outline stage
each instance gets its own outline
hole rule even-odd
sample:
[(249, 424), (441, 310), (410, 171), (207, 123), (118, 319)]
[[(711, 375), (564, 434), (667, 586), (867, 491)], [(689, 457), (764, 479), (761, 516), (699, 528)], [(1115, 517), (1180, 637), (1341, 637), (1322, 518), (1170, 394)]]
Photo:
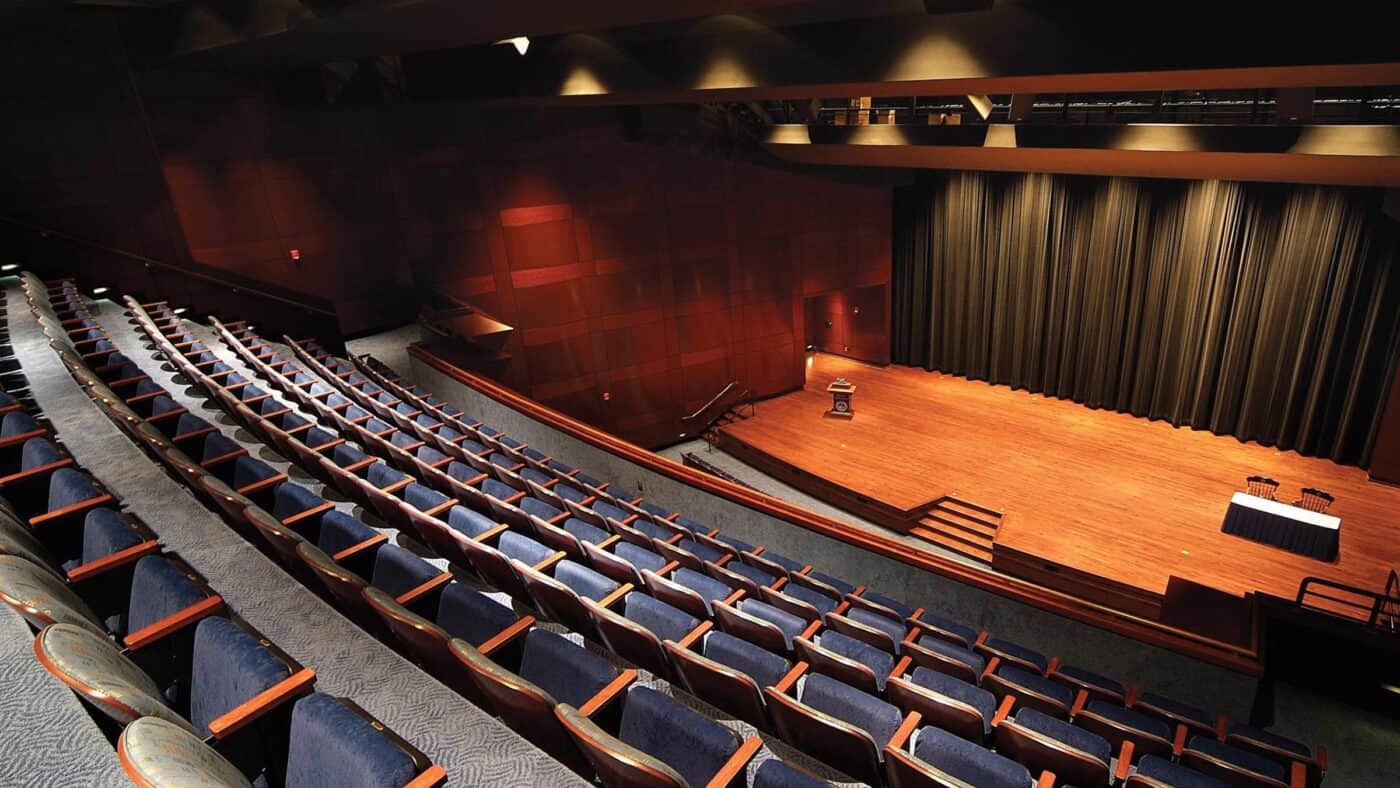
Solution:
[[(754, 416), (722, 427), (719, 448), (806, 492), (892, 529), (909, 532), (1003, 572), (1152, 620), (1161, 620), (1169, 583), (1190, 593), (1192, 583), (1237, 597), (1252, 592), (1292, 600), (1304, 578), (1312, 576), (1379, 592), (1400, 560), (1396, 526), (1400, 505), (1400, 488), (1369, 482), (1364, 470), (1185, 428), (909, 367), (876, 367), (825, 354), (811, 356), (805, 389), (759, 403)], [(1302, 486), (1325, 489), (1337, 498), (1327, 513), (1341, 518), (1339, 559), (1323, 562), (1223, 533), (1220, 526), (1232, 496), (1254, 473), (1280, 480), (1279, 501), (1293, 502)], [(839, 375), (856, 384), (853, 419), (823, 416), (831, 401), (825, 387)]]

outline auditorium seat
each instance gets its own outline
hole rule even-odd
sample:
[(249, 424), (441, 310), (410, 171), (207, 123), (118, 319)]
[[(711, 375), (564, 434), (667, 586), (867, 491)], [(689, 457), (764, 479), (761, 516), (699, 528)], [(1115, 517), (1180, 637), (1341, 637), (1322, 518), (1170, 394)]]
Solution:
[(811, 674), (801, 683), (796, 698), (771, 686), (764, 689), (776, 731), (784, 741), (860, 780), (877, 785), (882, 781), (881, 749), (895, 740), (904, 718), (897, 707), (827, 676)]
[(632, 591), (623, 598), (623, 609), (621, 615), (586, 598), (580, 600), (593, 617), (594, 625), (600, 637), (609, 650), (636, 665), (664, 679), (675, 678), (667, 653), (662, 644), (666, 639), (687, 646), (706, 632), (710, 625), (679, 609), (637, 591)]
[(713, 605), (716, 622), (721, 629), (779, 654), (790, 654), (793, 649), (793, 640), (818, 626), (814, 624), (810, 625), (803, 619), (759, 600), (744, 598), (733, 606), (720, 602)]
[(886, 690), (889, 700), (906, 713), (917, 712), (924, 723), (931, 724), (975, 743), (984, 744), (989, 740), (998, 705), (996, 697), (990, 692), (958, 678), (920, 666), (908, 677), (896, 675), (888, 679)]
[(1290, 770), (1280, 762), (1254, 750), (1241, 748), (1207, 735), (1196, 735), (1189, 739), (1179, 758), (1182, 765), (1204, 774), (1215, 777), (1232, 785), (1247, 788), (1277, 788), (1290, 784)]
[(620, 671), (607, 660), (557, 634), (536, 628), (525, 634), (517, 668), (503, 665), (462, 641), (456, 640), (451, 643), (452, 652), (466, 668), (490, 708), (515, 731), (576, 771), (588, 773), (587, 763), (555, 713), (555, 706), (566, 703), (605, 729), (616, 730), (620, 717), (622, 697), (636, 677), (636, 670)]
[(735, 588), (707, 575), (682, 565), (672, 570), (669, 580), (650, 570), (643, 570), (642, 576), (649, 594), (698, 618), (707, 619), (713, 617), (713, 603), (727, 600), (740, 595)]
[(1025, 766), (936, 727), (922, 727), (914, 733), (912, 753), (898, 747), (886, 747), (883, 753), (886, 759), (888, 783), (891, 788), (927, 788), (931, 786), (975, 786), (979, 788), (1024, 788), (1033, 784), (1032, 774)]
[(908, 630), (903, 618), (892, 618), (865, 607), (851, 605), (846, 609), (844, 614), (834, 611), (826, 616), (824, 620), (829, 627), (891, 654), (899, 653)]
[[(1114, 779), (1110, 770), (1113, 753), (1111, 746), (1103, 737), (1032, 708), (1017, 708), (1014, 715), (1000, 721), (995, 730), (995, 740), (998, 753), (1017, 761), (1035, 771), (1050, 771), (1062, 782), (1079, 786), (1108, 786)], [(1125, 763), (1120, 769), (1125, 775), (1128, 767)]]
[(744, 786), (746, 765), (762, 744), (756, 736), (743, 741), (731, 730), (689, 709), (663, 694), (648, 687), (632, 686), (624, 696), (621, 721), (614, 737), (570, 704), (560, 704), (557, 714), (606, 785), (691, 786)]
[(421, 753), (350, 701), (317, 692), (304, 697), (294, 705), (288, 735), (288, 750), (284, 786), (318, 786), (333, 785), (342, 788), (419, 785), (429, 786), (441, 783), (446, 776)]
[(585, 541), (581, 544), (593, 568), (621, 583), (630, 583), (636, 588), (642, 588), (645, 584), (641, 572), (647, 569), (658, 573), (668, 565), (666, 559), (645, 546), (625, 541), (618, 541), (610, 544), (602, 543), (595, 544)]
[(754, 773), (751, 788), (829, 788), (831, 783), (790, 765), (776, 758), (771, 758), (761, 763)]
[(994, 658), (984, 673), (981, 684), (1000, 698), (1014, 697), (1018, 707), (1029, 707), (1059, 718), (1067, 718), (1075, 703), (1075, 690), (1016, 664), (1000, 664), (999, 660)]
[(973, 643), (973, 648), (989, 658), (998, 657), (1005, 663), (1011, 663), (1043, 675), (1049, 667), (1049, 660), (1042, 654), (1034, 650), (1001, 638), (989, 637)]
[(1145, 755), (1139, 763), (1136, 772), (1129, 776), (1124, 784), (1125, 788), (1226, 788), (1230, 784), (1170, 761), (1165, 757), (1154, 755)]
[(912, 660), (914, 664), (938, 671), (973, 684), (979, 684), (986, 664), (986, 658), (972, 650), (933, 635), (923, 635), (915, 641), (906, 640), (902, 645), (902, 653)]
[(812, 639), (798, 637), (793, 640), (797, 656), (810, 665), (814, 673), (829, 676), (873, 695), (880, 695), (884, 693), (886, 681), (895, 664), (895, 658), (889, 653), (835, 630), (829, 630), (816, 635)]
[(1175, 727), (1157, 718), (1106, 700), (1094, 699), (1073, 714), (1074, 724), (1105, 738), (1115, 750), (1121, 750), (1124, 741), (1133, 742), (1133, 759), (1149, 755), (1156, 755), (1167, 758), (1174, 757)]
[(699, 651), (667, 641), (664, 645), (679, 680), (691, 693), (725, 711), (763, 730), (772, 729), (762, 690), (763, 686), (777, 686), (784, 692), (805, 671), (805, 667), (795, 671), (793, 663), (787, 659), (727, 633), (712, 631), (705, 634)]
[(1077, 690), (1085, 690), (1092, 696), (1122, 704), (1126, 697), (1127, 690), (1120, 682), (1097, 673), (1074, 666), (1061, 664), (1058, 659), (1052, 659), (1047, 671), (1048, 677), (1072, 687)]
[(552, 575), (536, 570), (522, 562), (514, 561), (514, 566), (524, 584), (531, 602), (547, 619), (558, 622), (572, 631), (594, 640), (599, 639), (590, 612), (581, 602), (584, 597), (604, 608), (616, 607), (633, 588), (628, 585), (622, 585), (584, 565), (564, 558), (553, 565)]
[(768, 587), (759, 587), (759, 597), (767, 603), (810, 621), (822, 620), (826, 614), (836, 611), (841, 603), (830, 597), (793, 582), (789, 582), (779, 590)]
[(1148, 692), (1138, 693), (1134, 687), (1129, 693), (1128, 707), (1159, 718), (1174, 724), (1178, 723), (1186, 725), (1189, 729), (1215, 736), (1218, 717), (1203, 709), (1160, 695)]
[(981, 635), (978, 630), (954, 620), (926, 610), (913, 622), (921, 632), (948, 642), (966, 649), (972, 649)]

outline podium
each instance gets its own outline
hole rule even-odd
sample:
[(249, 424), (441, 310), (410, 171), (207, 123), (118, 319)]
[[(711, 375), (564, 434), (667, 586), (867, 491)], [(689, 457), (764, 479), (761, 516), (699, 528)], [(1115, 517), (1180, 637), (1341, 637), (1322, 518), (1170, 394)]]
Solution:
[(853, 418), (854, 413), (851, 401), (852, 396), (856, 390), (856, 386), (843, 378), (838, 378), (827, 387), (827, 391), (832, 395), (833, 400), (831, 408), (827, 411), (827, 415), (844, 418)]

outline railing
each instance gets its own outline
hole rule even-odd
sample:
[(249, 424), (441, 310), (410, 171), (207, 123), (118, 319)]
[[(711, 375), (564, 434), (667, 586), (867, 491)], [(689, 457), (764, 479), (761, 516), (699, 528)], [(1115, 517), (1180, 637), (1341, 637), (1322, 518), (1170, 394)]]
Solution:
[(214, 313), (227, 320), (245, 320), (270, 335), (314, 336), (341, 353), (344, 339), (333, 303), (324, 297), (285, 288), (198, 263), (177, 264), (150, 258), (39, 226), (17, 218), (0, 216), (0, 250), (5, 250), (5, 262), (21, 265), (45, 279), (73, 278), (87, 294), (102, 286), (142, 301), (165, 300), (177, 308), (184, 307), (198, 317)]
[(685, 435), (703, 435), (725, 413), (735, 406), (748, 405), (752, 414), (755, 407), (754, 402), (755, 393), (753, 389), (745, 387), (738, 381), (731, 381), (704, 405), (693, 413), (682, 418), (682, 423), (685, 427)]
[[(1400, 632), (1400, 574), (1392, 569), (1382, 592), (1376, 592), (1313, 576), (1307, 577), (1301, 582), (1295, 602), (1298, 606), (1314, 611), (1330, 614), (1364, 623), (1368, 627), (1391, 633)], [(1317, 605), (1316, 600), (1324, 600), (1345, 610), (1354, 611), (1356, 615), (1347, 616)], [(1352, 598), (1337, 595), (1349, 594)]]

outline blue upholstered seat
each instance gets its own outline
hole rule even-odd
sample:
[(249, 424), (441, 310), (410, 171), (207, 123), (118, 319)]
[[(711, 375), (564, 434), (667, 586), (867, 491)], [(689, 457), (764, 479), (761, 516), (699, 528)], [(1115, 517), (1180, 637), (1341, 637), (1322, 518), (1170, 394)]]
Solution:
[(614, 549), (614, 554), (631, 564), (639, 571), (646, 569), (656, 571), (667, 563), (664, 557), (650, 550), (630, 542), (618, 542)]
[(1011, 683), (1052, 699), (1067, 708), (1073, 705), (1075, 692), (1068, 687), (1038, 674), (1033, 673), (1017, 665), (1007, 663), (1000, 666), (995, 674)]
[(341, 467), (346, 467), (366, 459), (368, 455), (356, 445), (345, 443), (337, 445), (332, 451), (331, 458), (333, 463)]
[(391, 596), (397, 597), (442, 573), (439, 569), (405, 549), (395, 545), (385, 544), (379, 548), (375, 556), (372, 580), (372, 584)]
[(937, 637), (930, 635), (924, 635), (916, 642), (919, 646), (943, 656), (954, 660), (968, 667), (971, 672), (979, 676), (985, 667), (986, 661), (984, 657), (970, 649), (959, 646)]
[(653, 502), (643, 500), (637, 504), (638, 508), (656, 517), (664, 519), (670, 516), (672, 513), (669, 509)]
[(676, 547), (687, 551), (695, 555), (703, 561), (717, 562), (724, 558), (726, 554), (718, 549), (696, 541), (690, 538), (685, 538), (676, 543)]
[(634, 491), (614, 485), (607, 488), (607, 493), (616, 500), (631, 503), (636, 501), (642, 497)]
[(1148, 692), (1143, 692), (1136, 703), (1152, 707), (1176, 718), (1193, 721), (1207, 727), (1213, 728), (1216, 723), (1216, 716), (1207, 711), (1163, 696)]
[(575, 469), (571, 466), (556, 458), (552, 458), (546, 463), (547, 467), (562, 474), (567, 475), (573, 472)]
[(1287, 752), (1293, 753), (1304, 758), (1311, 758), (1311, 750), (1307, 745), (1286, 737), (1258, 728), (1235, 722), (1231, 722), (1227, 732), (1227, 736), (1237, 736), (1265, 744)]
[(409, 505), (421, 511), (426, 511), (449, 501), (449, 497), (438, 491), (414, 481), (405, 487), (402, 494), (403, 500)]
[(279, 660), (254, 637), (225, 617), (208, 617), (196, 625), (191, 664), (189, 718), (199, 732), (208, 734), (210, 722), (289, 676), (288, 667)]
[(498, 500), (505, 500), (515, 495), (518, 491), (494, 478), (488, 478), (483, 481), (480, 489), (486, 494)]
[(268, 464), (248, 455), (244, 455), (234, 459), (234, 470), (232, 478), (232, 485), (235, 489), (242, 488), (260, 481), (276, 476), (278, 472)]
[(562, 524), (563, 529), (580, 541), (597, 544), (607, 539), (611, 535), (607, 531), (577, 518), (569, 517)]
[(754, 773), (751, 788), (825, 788), (831, 784), (799, 769), (793, 767), (775, 757), (764, 761)]
[(756, 599), (746, 598), (739, 601), (738, 607), (740, 611), (773, 624), (783, 633), (787, 648), (791, 648), (793, 638), (801, 634), (808, 624), (804, 619)]
[(200, 457), (201, 463), (237, 451), (241, 448), (234, 440), (223, 434), (216, 432), (208, 435), (204, 441)]
[(925, 610), (916, 620), (928, 624), (933, 628), (960, 638), (969, 647), (975, 642), (980, 633), (976, 629), (946, 617)]
[(844, 580), (823, 572), (817, 571), (812, 571), (808, 575), (813, 579), (831, 586), (844, 595), (854, 592), (856, 586)]
[(1112, 748), (1109, 742), (1099, 735), (1075, 726), (1068, 722), (1051, 716), (1029, 707), (1016, 710), (1014, 720), (1020, 725), (1097, 759), (1107, 765), (1112, 757)]
[(714, 539), (732, 548), (738, 552), (750, 552), (756, 548), (750, 543), (730, 535), (721, 533), (714, 535)]
[(557, 701), (579, 707), (608, 685), (618, 675), (618, 671), (605, 659), (555, 633), (535, 627), (525, 636), (518, 674), (542, 689)]
[(1187, 749), (1234, 765), (1244, 770), (1268, 777), (1283, 783), (1288, 783), (1288, 771), (1281, 763), (1264, 755), (1227, 744), (1207, 736), (1198, 735), (1191, 737), (1187, 745)]
[(350, 515), (338, 510), (332, 510), (325, 513), (320, 520), (320, 528), (317, 537), (317, 547), (330, 556), (334, 556), (341, 551), (375, 537), (379, 532)]
[(47, 511), (56, 511), (65, 507), (96, 497), (100, 494), (89, 478), (81, 472), (70, 468), (61, 468), (54, 471), (50, 477), (47, 504)]
[(826, 595), (795, 583), (789, 583), (782, 590), (783, 594), (806, 603), (816, 609), (821, 616), (833, 611), (839, 606), (839, 602)]
[(983, 721), (983, 734), (988, 735), (991, 730), (991, 722), (997, 709), (997, 700), (991, 692), (954, 677), (921, 666), (916, 668), (910, 679), (912, 683), (933, 693), (962, 702), (977, 710)]
[(448, 459), (448, 455), (429, 445), (425, 445), (418, 448), (415, 453), (415, 458), (422, 463), (429, 465), (433, 465), (442, 461)]
[(624, 602), (624, 617), (648, 630), (660, 640), (680, 641), (699, 624), (698, 620), (681, 610), (644, 594), (634, 591), (627, 595)]
[(1126, 688), (1119, 682), (1111, 678), (1071, 665), (1061, 665), (1055, 670), (1055, 675), (1062, 676), (1080, 683), (1098, 688), (1117, 695), (1121, 698), (1126, 694)]
[(287, 481), (277, 485), (274, 494), (274, 498), (272, 514), (281, 521), (296, 514), (322, 504), (324, 500), (307, 488)]
[(415, 774), (414, 761), (382, 732), (333, 697), (317, 692), (304, 697), (294, 705), (291, 717), (285, 788), (321, 788), (326, 785), (341, 788), (386, 788), (405, 785)]
[(672, 573), (671, 580), (675, 583), (697, 593), (705, 603), (706, 611), (713, 614), (711, 603), (728, 597), (734, 591), (731, 587), (720, 581), (686, 567), (679, 567)]
[(12, 411), (5, 414), (0, 423), (0, 439), (14, 437), (14, 436), (39, 429), (38, 425), (32, 417), (22, 411)]
[(801, 701), (812, 708), (836, 718), (867, 732), (875, 742), (877, 749), (884, 747), (890, 740), (902, 721), (902, 715), (898, 708), (873, 696), (824, 675), (814, 674), (805, 679), (802, 690)]
[(1001, 652), (1034, 665), (1042, 674), (1048, 666), (1048, 659), (1040, 653), (1034, 650), (1004, 639), (996, 638), (989, 638), (984, 644), (987, 649), (996, 652)]
[(746, 579), (759, 586), (765, 586), (770, 585), (776, 581), (777, 577), (758, 567), (738, 561), (731, 560), (723, 568)]
[(303, 444), (311, 447), (322, 446), (337, 439), (336, 434), (324, 428), (318, 426), (314, 426), (305, 432), (302, 439)]
[(582, 503), (589, 497), (588, 493), (572, 485), (560, 482), (551, 490), (565, 501), (570, 501), (576, 503)]
[(637, 519), (630, 524), (630, 527), (644, 534), (649, 538), (656, 539), (664, 541), (673, 536), (673, 532), (649, 520), (643, 519)]
[(764, 550), (764, 552), (757, 557), (780, 566), (788, 572), (793, 573), (801, 571), (806, 565), (805, 563), (788, 557), (770, 550)]
[(929, 726), (919, 729), (915, 734), (913, 750), (915, 757), (944, 773), (965, 783), (983, 788), (1025, 788), (1032, 783), (1032, 775), (1027, 768), (1014, 761), (939, 728)]
[(99, 507), (88, 511), (84, 518), (82, 553), (81, 563), (87, 563), (139, 544), (142, 539), (117, 512), (109, 508)]
[(464, 452), (474, 455), (478, 455), (486, 451), (487, 447), (482, 443), (474, 439), (467, 439), (460, 444)]
[(543, 486), (549, 483), (554, 477), (546, 472), (534, 467), (525, 467), (520, 472), (520, 477), (525, 480)]
[(493, 452), (488, 457), (488, 462), (493, 465), (508, 469), (512, 468), (518, 464), (514, 459), (501, 452)]
[(580, 596), (599, 601), (618, 588), (618, 583), (590, 568), (567, 559), (559, 562), (555, 569), (554, 578)]
[(498, 545), (498, 549), (507, 556), (532, 567), (553, 555), (554, 551), (547, 546), (535, 540), (514, 531), (507, 531), (501, 535)]
[(712, 631), (705, 636), (703, 651), (705, 657), (746, 674), (760, 687), (776, 685), (793, 667), (790, 661), (774, 653), (741, 639), (720, 631)]
[(885, 633), (891, 638), (897, 651), (907, 632), (906, 627), (902, 620), (896, 620), (863, 608), (852, 606), (847, 612), (846, 616), (852, 621)]
[(37, 437), (26, 440), (21, 448), (20, 470), (28, 470), (62, 460), (63, 456), (52, 442), (47, 439)]
[(902, 601), (893, 598), (887, 595), (868, 590), (862, 593), (861, 598), (873, 603), (886, 607), (894, 611), (901, 618), (908, 618), (914, 613), (915, 608)]
[(456, 481), (466, 483), (478, 477), (481, 473), (468, 464), (455, 460), (447, 465), (447, 474)]
[(515, 613), (507, 606), (463, 584), (454, 582), (447, 585), (440, 596), (435, 622), (451, 635), (478, 647), (516, 621)]
[(1102, 717), (1127, 728), (1157, 737), (1169, 741), (1173, 738), (1173, 727), (1157, 718), (1106, 700), (1096, 699), (1088, 702), (1085, 711)]
[(527, 496), (518, 503), (519, 508), (528, 514), (548, 522), (563, 514), (561, 510), (546, 502), (537, 498)]
[(207, 595), (205, 591), (172, 562), (162, 556), (148, 555), (138, 560), (133, 571), (128, 609), (120, 630), (125, 634), (132, 633), (203, 600)]
[(382, 489), (410, 477), (405, 473), (394, 468), (381, 461), (370, 465), (367, 469), (365, 478), (374, 487)]
[(460, 505), (454, 505), (448, 512), (447, 522), (448, 526), (470, 537), (475, 537), (495, 527), (496, 523), (490, 518), (476, 511)]
[(689, 709), (667, 696), (648, 687), (634, 686), (628, 691), (618, 737), (622, 741), (654, 757), (673, 768), (691, 785), (705, 785), (739, 748), (740, 742), (737, 736), (726, 727)]
[(595, 513), (604, 518), (621, 522), (625, 521), (631, 515), (628, 512), (608, 502), (599, 500), (594, 502), (591, 506)]
[(819, 644), (821, 648), (858, 663), (869, 669), (874, 676), (878, 690), (883, 692), (887, 678), (895, 663), (894, 655), (834, 630), (828, 630), (821, 635)]
[(1205, 775), (1156, 755), (1148, 754), (1141, 759), (1137, 767), (1137, 774), (1176, 788), (1227, 788), (1228, 784), (1213, 777)]

